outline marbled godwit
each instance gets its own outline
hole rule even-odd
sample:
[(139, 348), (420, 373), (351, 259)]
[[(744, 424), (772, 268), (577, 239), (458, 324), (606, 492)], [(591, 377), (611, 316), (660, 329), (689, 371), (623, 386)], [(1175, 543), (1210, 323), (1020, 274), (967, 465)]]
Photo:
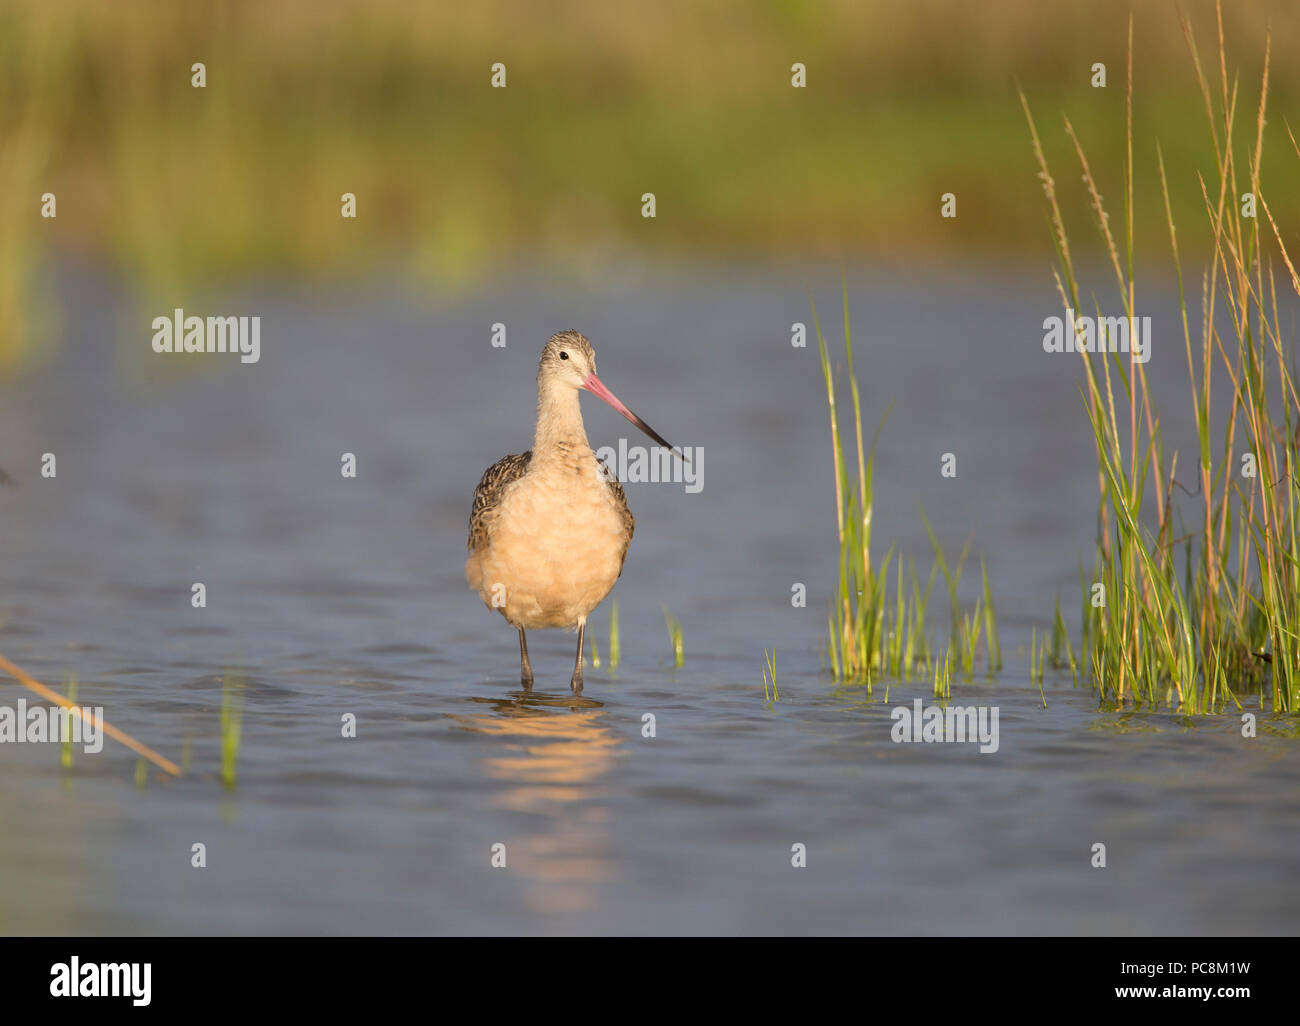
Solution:
[(635, 526), (623, 487), (595, 455), (588, 442), (579, 406), (579, 389), (595, 393), (664, 448), (673, 448), (627, 407), (597, 377), (591, 342), (575, 330), (553, 334), (544, 348), (538, 370), (538, 408), (533, 449), (503, 458), (485, 472), (475, 492), (470, 521), (466, 575), (470, 589), (477, 591), (488, 608), (498, 610), (519, 633), (522, 684), (531, 688), (533, 678), (524, 631), (536, 628), (576, 628), (578, 639), (571, 689), (583, 689), (583, 638), (587, 616), (606, 597), (620, 574)]

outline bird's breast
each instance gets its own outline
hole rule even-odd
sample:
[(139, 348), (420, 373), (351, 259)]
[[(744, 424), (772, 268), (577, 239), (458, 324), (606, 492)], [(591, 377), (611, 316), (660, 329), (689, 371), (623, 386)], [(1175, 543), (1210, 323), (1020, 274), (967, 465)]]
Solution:
[(502, 502), (479, 565), (482, 588), (487, 591), (500, 584), (508, 620), (527, 626), (571, 626), (603, 600), (619, 576), (628, 542), (628, 530), (623, 511), (589, 448), (585, 457), (578, 453), (555, 454), (558, 458), (535, 460), (526, 474), (510, 487)]
[(621, 537), (622, 522), (615, 498), (593, 454), (588, 450), (586, 454), (570, 453), (557, 454), (557, 458), (538, 463), (512, 488), (503, 505), (501, 517), (516, 524), (517, 528), (555, 545), (591, 544), (608, 532)]

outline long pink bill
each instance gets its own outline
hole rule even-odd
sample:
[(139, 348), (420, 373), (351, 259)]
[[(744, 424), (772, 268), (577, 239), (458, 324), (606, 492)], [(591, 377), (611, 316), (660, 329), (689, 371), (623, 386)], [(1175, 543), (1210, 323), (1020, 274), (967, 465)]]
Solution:
[(582, 387), (596, 395), (603, 400), (660, 445), (676, 453), (679, 457), (685, 460), (683, 453), (669, 443), (623, 403), (592, 373), (585, 378)]

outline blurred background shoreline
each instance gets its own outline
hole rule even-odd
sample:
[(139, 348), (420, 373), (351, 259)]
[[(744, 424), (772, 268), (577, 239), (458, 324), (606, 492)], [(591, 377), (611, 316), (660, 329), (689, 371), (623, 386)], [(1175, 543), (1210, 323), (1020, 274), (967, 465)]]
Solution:
[[(973, 263), (1043, 269), (1052, 246), (1017, 85), (1032, 104), (1074, 237), (1095, 239), (1062, 114), (1069, 114), (1118, 218), (1122, 214), (1128, 4), (1108, 0), (1079, 7), (1011, 0), (982, 3), (682, 3), (613, 8), (566, 2), (536, 8), (493, 0), (466, 9), (380, 0), (360, 8), (331, 3), (187, 4), (6, 1), (0, 5), (0, 372), (17, 368), (58, 336), (57, 319), (39, 284), (50, 259), (88, 260), (121, 276), (147, 307), (200, 306), (211, 288), (277, 276), (338, 283), (378, 273), (406, 276), (418, 287), (454, 291), (528, 264), (599, 268), (626, 258), (672, 266), (880, 261), (919, 268)], [(1206, 217), (1197, 174), (1213, 178), (1215, 154), (1176, 5), (1139, 4), (1134, 12), (1135, 230), (1141, 267), (1170, 264), (1154, 150), (1158, 141), (1165, 157), (1185, 261), (1203, 261)], [(1287, 112), (1300, 94), (1300, 23), (1289, 4), (1263, 1), (1226, 5), (1223, 15), (1231, 75), (1240, 72), (1239, 114), (1248, 121), (1258, 105), (1266, 32), (1274, 36), (1263, 166), (1264, 193), (1284, 230), (1300, 216), (1300, 162), (1287, 135)], [(1183, 5), (1208, 74), (1216, 78), (1214, 5), (1198, 0)], [(40, 196), (55, 193), (58, 217), (40, 217)], [(791, 64), (807, 66), (807, 88), (791, 88)], [(357, 218), (340, 216), (342, 193), (357, 196)], [(957, 217), (940, 217), (940, 196), (955, 193)], [(641, 217), (642, 193), (656, 193), (657, 217)], [(192, 63), (205, 63), (206, 88), (191, 86)], [(1107, 88), (1091, 87), (1095, 62), (1106, 64)], [(490, 86), (495, 62), (506, 65), (506, 88)]]

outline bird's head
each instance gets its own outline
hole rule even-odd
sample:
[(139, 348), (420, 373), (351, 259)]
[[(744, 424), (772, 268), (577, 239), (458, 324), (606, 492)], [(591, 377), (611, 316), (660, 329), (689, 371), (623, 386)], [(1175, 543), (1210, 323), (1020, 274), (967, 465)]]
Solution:
[(586, 380), (595, 375), (596, 368), (594, 351), (588, 339), (577, 331), (567, 330), (555, 334), (546, 342), (539, 365), (538, 382), (542, 388), (560, 386), (576, 389), (587, 388)]

